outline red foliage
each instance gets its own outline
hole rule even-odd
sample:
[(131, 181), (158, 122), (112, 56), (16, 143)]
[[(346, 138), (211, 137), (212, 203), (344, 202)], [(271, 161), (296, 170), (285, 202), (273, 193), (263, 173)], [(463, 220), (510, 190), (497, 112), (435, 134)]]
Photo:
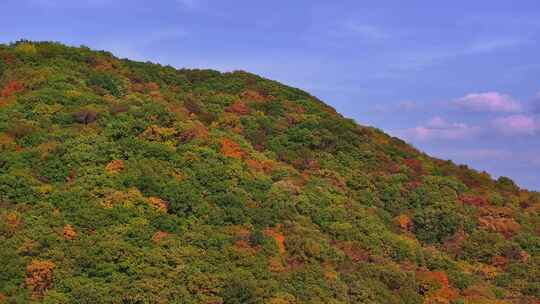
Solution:
[(503, 256), (496, 256), (492, 258), (491, 265), (495, 266), (496, 267), (504, 268), (507, 266), (508, 262), (508, 258), (507, 258)]
[(253, 90), (246, 90), (241, 94), (242, 100), (249, 101), (262, 102), (273, 99), (273, 98), (264, 96), (258, 92)]
[(162, 240), (170, 236), (170, 234), (166, 232), (160, 231), (158, 231), (153, 235), (152, 240), (155, 244), (159, 244)]
[(5, 52), (6, 53), (2, 52), (1, 54), (0, 52), (0, 59), (2, 59), (4, 63), (8, 65), (13, 63), (14, 62), (16, 57), (13, 54)]
[(10, 82), (2, 89), (1, 96), (5, 98), (6, 98), (12, 95), (17, 92), (24, 90), (24, 84), (20, 83), (22, 82), (16, 81), (15, 80)]
[(225, 156), (240, 159), (244, 154), (239, 144), (230, 139), (226, 138), (222, 139), (222, 144), (221, 151)]
[(405, 159), (404, 162), (406, 166), (410, 168), (413, 172), (413, 173), (417, 175), (421, 175), (423, 171), (423, 168), (421, 160), (417, 159), (412, 159)]
[(244, 102), (240, 100), (241, 101), (237, 101), (227, 108), (226, 107), (225, 111), (238, 114), (241, 115), (246, 115), (250, 113), (250, 109), (249, 108)]
[(487, 200), (485, 198), (478, 196), (469, 195), (465, 195), (461, 197), (460, 198), (460, 199), (463, 204), (477, 206), (477, 207), (484, 206), (488, 205), (489, 204)]
[(247, 166), (251, 169), (255, 171), (261, 171), (267, 173), (271, 172), (273, 168), (273, 164), (271, 160), (261, 161), (253, 159), (247, 159), (246, 162)]
[(263, 232), (267, 235), (271, 237), (275, 240), (279, 250), (280, 254), (285, 254), (286, 250), (285, 245), (285, 236), (275, 229), (268, 228)]
[(359, 248), (353, 244), (348, 242), (342, 242), (334, 244), (341, 250), (354, 262), (365, 262), (369, 260), (370, 256), (369, 252), (363, 249)]
[(516, 234), (520, 230), (521, 226), (514, 219), (510, 218), (499, 218), (490, 216), (479, 217), (478, 221), (480, 226), (492, 231), (498, 232), (502, 234), (507, 238), (509, 238)]

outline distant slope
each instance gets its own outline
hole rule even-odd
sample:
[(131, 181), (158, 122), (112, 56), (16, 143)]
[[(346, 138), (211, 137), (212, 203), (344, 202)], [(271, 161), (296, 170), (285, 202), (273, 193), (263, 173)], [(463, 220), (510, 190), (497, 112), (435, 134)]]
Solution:
[(242, 71), (224, 73), (208, 70), (184, 70), (114, 58), (110, 53), (63, 46), (57, 43), (23, 41), (10, 45), (0, 45), (0, 261), (0, 303), (337, 303), (540, 303), (540, 194), (519, 189), (509, 178), (490, 179), (490, 175), (427, 156), (397, 138), (393, 138), (376, 129), (357, 125), (308, 93)]

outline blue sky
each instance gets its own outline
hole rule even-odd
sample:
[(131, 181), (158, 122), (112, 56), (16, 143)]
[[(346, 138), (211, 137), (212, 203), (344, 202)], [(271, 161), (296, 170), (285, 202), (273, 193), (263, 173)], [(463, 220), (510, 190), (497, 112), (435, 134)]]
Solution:
[(333, 1), (301, 0), (294, 1), (132, 0), (4, 0), (0, 14), (0, 43), (23, 39), (50, 40), (108, 50), (121, 57), (158, 62), (178, 67), (202, 67), (226, 71), (242, 69), (304, 89), (321, 98), (346, 116), (356, 119), (359, 123), (375, 126), (404, 139), (432, 155), (488, 171), (495, 177), (502, 175), (511, 177), (521, 186), (540, 190), (540, 5), (537, 0), (503, 1), (466, 0), (443, 1)]

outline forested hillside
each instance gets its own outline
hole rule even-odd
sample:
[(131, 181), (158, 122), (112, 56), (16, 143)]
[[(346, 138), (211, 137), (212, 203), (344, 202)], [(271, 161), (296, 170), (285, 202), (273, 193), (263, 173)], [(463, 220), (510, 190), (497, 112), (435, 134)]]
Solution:
[(271, 304), (330, 303), (540, 303), (540, 194), (520, 189), (508, 178), (493, 179), (486, 173), (427, 156), (397, 138), (390, 137), (377, 129), (358, 125), (308, 93), (243, 71), (225, 73), (209, 70), (190, 70), (114, 58), (110, 53), (63, 46), (57, 43), (23, 41), (0, 47), (0, 303), (267, 303)]

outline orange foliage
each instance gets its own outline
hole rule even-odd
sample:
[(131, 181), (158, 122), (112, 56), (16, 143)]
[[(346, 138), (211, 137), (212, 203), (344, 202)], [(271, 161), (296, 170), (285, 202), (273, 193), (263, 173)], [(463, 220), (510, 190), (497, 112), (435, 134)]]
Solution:
[(503, 256), (496, 256), (492, 258), (491, 264), (496, 267), (503, 268), (504, 268), (507, 266), (508, 262), (508, 258), (507, 258)]
[(67, 224), (69, 225), (65, 225), (63, 229), (63, 235), (64, 239), (68, 240), (72, 240), (76, 238), (77, 237), (77, 233), (75, 229), (71, 225)]
[(494, 300), (494, 295), (489, 286), (482, 284), (477, 284), (470, 287), (463, 291), (463, 295), (466, 299), (466, 303), (501, 303), (501, 302)]
[(124, 162), (121, 160), (112, 160), (111, 162), (107, 164), (106, 168), (106, 172), (113, 174), (117, 173), (123, 170), (124, 168)]
[(275, 229), (267, 228), (264, 232), (266, 235), (271, 237), (275, 240), (279, 250), (280, 254), (285, 254), (286, 250), (285, 245), (285, 236)]
[(8, 147), (12, 146), (16, 146), (15, 141), (13, 137), (5, 133), (0, 133), (0, 148), (4, 149), (8, 149)]
[(159, 244), (162, 240), (168, 237), (169, 237), (170, 234), (166, 232), (162, 231), (158, 231), (153, 235), (152, 240), (155, 244)]
[(155, 207), (161, 212), (162, 212), (166, 213), (168, 209), (168, 203), (165, 201), (157, 197), (149, 197), (148, 200), (149, 204)]
[(251, 169), (255, 171), (261, 171), (267, 173), (271, 172), (273, 168), (274, 164), (271, 160), (267, 160), (261, 161), (253, 159), (247, 159), (246, 162), (247, 166)]
[(10, 231), (14, 231), (19, 227), (21, 223), (21, 219), (19, 218), (18, 214), (14, 212), (11, 212), (6, 215), (5, 223), (6, 223), (8, 228)]
[(232, 105), (225, 109), (225, 111), (238, 114), (239, 115), (246, 115), (250, 113), (250, 109), (249, 108), (243, 101), (240, 100), (235, 102)]
[(25, 282), (27, 287), (31, 289), (33, 299), (34, 298), (39, 299), (43, 297), (47, 289), (51, 288), (53, 285), (53, 269), (55, 268), (55, 264), (51, 261), (32, 260), (32, 261), (27, 267), (27, 276)]
[(283, 272), (286, 270), (285, 267), (282, 262), (280, 257), (278, 256), (276, 257), (270, 257), (268, 261), (268, 267), (269, 271), (274, 272)]
[(142, 93), (155, 92), (159, 90), (160, 88), (159, 84), (158, 84), (154, 82), (149, 82), (151, 83), (132, 83), (131, 88), (134, 92)]
[(519, 257), (518, 255), (519, 261), (521, 261), (522, 263), (526, 263), (528, 262), (530, 258), (530, 254), (527, 252), (522, 250), (522, 251), (519, 252)]
[(222, 139), (222, 144), (221, 151), (225, 156), (240, 159), (244, 154), (239, 144), (230, 139), (226, 138)]
[(154, 82), (151, 82), (146, 84), (146, 89), (150, 91), (156, 91), (160, 89), (160, 88), (159, 84), (158, 84)]
[(456, 254), (460, 252), (463, 242), (467, 239), (467, 235), (463, 229), (460, 229), (459, 231), (454, 234), (451, 238), (444, 243), (444, 248), (449, 252), (455, 253)]
[(7, 298), (3, 293), (0, 293), (0, 304), (2, 304), (6, 302)]
[(258, 92), (253, 90), (246, 90), (241, 94), (242, 100), (246, 101), (263, 102), (273, 99), (272, 97), (266, 97), (262, 95)]
[(254, 255), (257, 253), (257, 249), (252, 247), (247, 240), (237, 240), (234, 245), (234, 247), (237, 251), (242, 252), (248, 253), (249, 254)]
[(478, 219), (479, 225), (488, 229), (489, 230), (501, 233), (508, 238), (516, 234), (520, 230), (521, 226), (514, 219), (510, 218), (498, 218), (491, 216), (485, 216)]
[(97, 71), (106, 71), (111, 70), (115, 67), (114, 66), (110, 59), (104, 58), (95, 58), (95, 61), (94, 66)]
[(419, 271), (415, 274), (417, 278), (421, 284), (428, 292), (424, 303), (443, 304), (449, 304), (453, 300), (457, 298), (459, 294), (454, 288), (449, 285), (449, 281), (448, 277), (446, 273), (442, 271)]
[(338, 273), (330, 263), (326, 263), (324, 266), (324, 275), (327, 281), (334, 281), (338, 279)]
[(398, 215), (395, 219), (396, 222), (401, 229), (405, 231), (411, 231), (411, 230), (413, 227), (413, 222), (410, 216), (409, 216), (405, 214)]
[(17, 81), (11, 81), (4, 87), (0, 95), (5, 98), (6, 98), (12, 95), (17, 92), (24, 90), (24, 86), (21, 82)]

